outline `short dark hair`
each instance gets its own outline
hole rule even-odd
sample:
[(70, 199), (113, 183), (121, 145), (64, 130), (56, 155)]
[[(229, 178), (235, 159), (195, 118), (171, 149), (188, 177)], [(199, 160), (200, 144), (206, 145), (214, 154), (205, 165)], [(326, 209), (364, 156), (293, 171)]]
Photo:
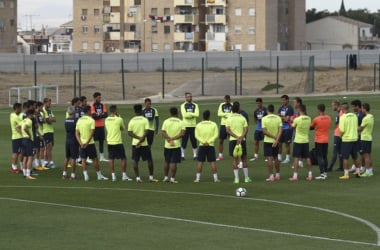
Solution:
[(236, 101), (235, 101), (232, 106), (232, 112), (234, 113), (238, 113), (240, 109), (240, 103)]
[(96, 92), (93, 94), (93, 98), (96, 98), (102, 95), (101, 94), (100, 92)]
[(146, 98), (144, 101), (144, 103), (151, 102), (151, 99), (150, 98)]
[(16, 103), (13, 104), (13, 110), (15, 110), (22, 107), (21, 103), (16, 102)]
[(284, 99), (289, 100), (289, 96), (287, 95), (283, 95), (282, 94), (281, 99)]
[(81, 100), (77, 97), (74, 97), (71, 102), (71, 105), (73, 105), (79, 101)]
[(87, 113), (91, 111), (91, 107), (89, 105), (85, 105), (83, 108), (83, 113), (87, 114)]
[(82, 96), (79, 98), (82, 103), (84, 100), (87, 100), (86, 96)]
[(224, 99), (230, 100), (231, 99), (230, 95), (225, 95)]
[(43, 105), (44, 104), (40, 101), (37, 102), (37, 107), (42, 107)]
[(306, 106), (303, 104), (302, 103), (299, 107), (299, 110), (304, 113), (306, 113)]
[(142, 105), (140, 104), (135, 104), (134, 106), (134, 110), (135, 114), (141, 114), (142, 112)]
[(323, 104), (318, 104), (317, 109), (322, 112), (325, 112), (325, 105)]
[(356, 106), (360, 108), (361, 108), (362, 104), (360, 100), (356, 99), (357, 100), (353, 100), (351, 103), (352, 106)]
[(262, 103), (263, 102), (262, 98), (256, 98), (256, 102), (258, 102)]
[(32, 115), (36, 114), (35, 113), (35, 111), (33, 110), (27, 110), (26, 113), (27, 116)]
[(172, 116), (177, 116), (178, 114), (178, 109), (175, 107), (171, 107), (169, 111)]
[(301, 98), (300, 97), (296, 97), (293, 99), (297, 101), (297, 104), (298, 102), (301, 106), (303, 103), (303, 102)]
[(270, 104), (267, 106), (268, 112), (273, 113), (275, 108), (274, 109), (274, 105), (272, 104)]
[(370, 110), (370, 105), (367, 103), (363, 103), (362, 106), (365, 110), (369, 112)]
[(117, 108), (117, 106), (115, 105), (111, 105), (109, 109), (111, 113), (112, 113), (116, 112)]
[(203, 113), (203, 119), (205, 120), (209, 120), (210, 118), (210, 111), (209, 110), (205, 110)]

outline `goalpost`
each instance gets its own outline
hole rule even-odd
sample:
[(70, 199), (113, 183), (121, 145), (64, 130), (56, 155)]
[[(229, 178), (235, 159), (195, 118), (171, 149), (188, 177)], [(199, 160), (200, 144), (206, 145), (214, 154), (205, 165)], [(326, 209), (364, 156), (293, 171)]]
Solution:
[(11, 108), (15, 102), (22, 103), (28, 100), (43, 101), (44, 98), (47, 97), (51, 98), (52, 102), (52, 104), (58, 104), (59, 102), (59, 86), (55, 85), (49, 85), (45, 86), (43, 85), (37, 85), (39, 86), (23, 87), (13, 87), (9, 89), (9, 105)]

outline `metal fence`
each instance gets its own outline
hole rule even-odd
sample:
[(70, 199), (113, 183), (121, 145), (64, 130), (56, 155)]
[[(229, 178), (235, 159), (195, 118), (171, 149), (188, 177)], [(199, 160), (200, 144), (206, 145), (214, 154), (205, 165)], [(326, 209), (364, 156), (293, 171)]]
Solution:
[(346, 56), (354, 53), (357, 57), (358, 66), (379, 63), (380, 50), (355, 50), (333, 51), (318, 50), (308, 51), (303, 50), (299, 51), (273, 51), (251, 52), (242, 52), (238, 51), (224, 52), (158, 53), (111, 54), (58, 54), (36, 55), (12, 54), (0, 54), (0, 72), (16, 72), (31, 73), (35, 71), (42, 73), (71, 73), (79, 69), (81, 64), (81, 72), (92, 72), (105, 73), (120, 72), (122, 67), (121, 61), (123, 61), (125, 70), (129, 72), (150, 72), (162, 70), (162, 58), (165, 62), (165, 69), (168, 71), (201, 70), (202, 66), (202, 59), (206, 70), (213, 69), (231, 70), (238, 66), (242, 57), (244, 69), (257, 69), (262, 68), (275, 69), (277, 66), (277, 56), (279, 59), (279, 68), (309, 67), (309, 58), (314, 55), (315, 61), (315, 67), (337, 67), (346, 65)]

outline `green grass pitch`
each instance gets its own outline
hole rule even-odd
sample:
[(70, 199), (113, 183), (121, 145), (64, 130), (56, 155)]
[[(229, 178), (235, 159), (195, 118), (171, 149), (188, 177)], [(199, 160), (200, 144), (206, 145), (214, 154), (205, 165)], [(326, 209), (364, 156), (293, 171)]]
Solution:
[[(374, 177), (357, 179), (352, 177), (348, 182), (339, 180), (340, 172), (332, 172), (326, 181), (306, 181), (307, 170), (303, 168), (299, 173), (301, 180), (295, 184), (287, 180), (292, 174), (291, 164), (282, 164), (282, 180), (274, 183), (266, 183), (267, 170), (260, 146), (260, 161), (248, 163), (252, 183), (233, 185), (232, 161), (228, 154), (228, 143), (224, 144), (224, 160), (217, 163), (221, 183), (213, 183), (209, 164), (205, 163), (200, 183), (194, 183), (196, 162), (188, 157), (192, 155), (190, 143), (186, 151), (187, 159), (179, 165), (177, 175), (179, 184), (149, 183), (146, 162), (139, 162), (143, 183), (127, 182), (96, 181), (94, 169), (89, 165), (90, 182), (61, 180), (64, 151), (64, 107), (52, 107), (59, 121), (56, 125), (54, 155), (57, 169), (41, 172), (35, 181), (27, 181), (20, 175), (10, 174), (10, 160), (11, 150), (9, 120), (10, 109), (0, 110), (3, 117), (0, 121), (1, 154), (0, 159), (0, 249), (213, 249), (380, 249), (380, 201), (379, 197), (380, 191), (378, 166), (380, 146), (378, 142), (379, 134), (380, 100), (378, 95), (350, 96), (340, 101), (349, 101), (358, 98), (370, 104), (375, 118), (373, 157)], [(155, 139), (153, 150), (156, 177), (161, 180), (163, 176), (163, 141), (160, 133)], [(248, 143), (249, 157), (253, 156), (253, 137), (254, 127), (252, 114), (255, 107), (255, 98), (239, 100), (243, 109), (250, 115)], [(316, 104), (323, 103), (334, 120), (334, 114), (330, 107), (331, 100), (336, 97), (304, 97), (304, 102), (307, 106), (309, 116), (316, 117)], [(218, 105), (223, 100), (197, 101), (195, 96), (194, 101), (198, 103), (202, 113), (206, 108), (211, 110), (213, 120), (219, 123), (216, 113)], [(161, 123), (169, 116), (169, 108), (181, 104), (176, 103), (152, 105), (158, 109)], [(133, 111), (133, 105), (118, 105), (119, 112), (127, 125)], [(243, 198), (235, 197), (235, 189), (240, 186), (247, 188), (247, 196)], [(280, 98), (264, 98), (264, 104), (274, 103), (277, 110), (280, 104)], [(124, 132), (124, 140), (129, 159), (131, 139)], [(101, 162), (102, 173), (110, 178), (108, 164)], [(132, 161), (128, 159), (128, 175), (133, 178)], [(313, 170), (315, 177), (320, 173), (316, 165)], [(77, 168), (77, 176), (82, 177), (81, 171)], [(121, 174), (117, 164), (118, 180)], [(332, 141), (328, 152), (332, 153)]]

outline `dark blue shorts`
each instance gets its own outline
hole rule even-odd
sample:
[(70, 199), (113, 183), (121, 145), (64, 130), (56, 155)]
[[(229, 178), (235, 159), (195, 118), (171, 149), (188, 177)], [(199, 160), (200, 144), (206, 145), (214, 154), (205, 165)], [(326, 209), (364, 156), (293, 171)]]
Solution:
[(174, 163), (180, 163), (181, 161), (181, 150), (180, 148), (176, 148), (172, 149), (164, 148), (164, 155), (165, 163), (169, 163), (167, 164)]
[[(234, 157), (233, 156), (233, 152), (237, 142), (237, 140), (233, 140), (229, 142), (229, 152), (230, 156)], [(244, 139), (241, 143), (243, 152), (242, 156), (246, 156), (247, 154), (246, 142)]]
[(45, 143), (47, 144), (52, 143), (54, 146), (54, 133), (47, 133), (43, 135)]
[(357, 155), (358, 151), (357, 152), (358, 145), (357, 147), (358, 142), (356, 141), (354, 142), (342, 142), (341, 147), (341, 155), (343, 159), (348, 159), (351, 155), (352, 159), (357, 159)]
[(81, 159), (87, 159), (87, 157), (91, 159), (97, 158), (97, 153), (96, 149), (95, 144), (90, 144), (85, 148), (81, 148), (80, 151), (80, 155)]
[(30, 139), (23, 138), (22, 141), (22, 150), (23, 156), (27, 157), (34, 156), (35, 152), (34, 151), (34, 145), (33, 141), (29, 140)]
[(126, 159), (125, 149), (123, 144), (119, 144), (115, 145), (108, 145), (108, 156), (110, 160), (119, 159)]
[(39, 137), (35, 137), (34, 144), (35, 148), (44, 148), (45, 146), (45, 141), (40, 139)]
[(216, 160), (215, 150), (214, 146), (199, 146), (198, 151), (198, 153), (197, 160), (201, 162), (205, 162), (207, 157), (207, 161), (210, 162), (215, 162)]
[(146, 136), (147, 142), (150, 147), (152, 144), (153, 144), (155, 131), (151, 130), (148, 130)]
[(264, 156), (267, 157), (272, 157), (276, 159), (277, 159), (279, 148), (279, 146), (278, 143), (276, 147), (271, 146), (274, 144), (272, 143), (265, 142), (264, 145)]
[(94, 134), (93, 139), (94, 137), (94, 141), (104, 141), (105, 139), (105, 128), (103, 127), (95, 127)]
[(68, 141), (65, 146), (66, 158), (69, 159), (69, 158), (73, 159), (77, 159), (79, 156), (79, 145), (77, 141)]
[(152, 160), (152, 158), (151, 151), (149, 146), (140, 146), (138, 149), (136, 146), (132, 146), (132, 160), (138, 162), (140, 159), (140, 157), (143, 161)]
[(372, 145), (372, 141), (360, 141), (360, 154), (369, 154), (371, 153)]
[(226, 126), (224, 125), (220, 125), (219, 130), (219, 139), (220, 139), (224, 140), (228, 138), (228, 135), (226, 130)]
[(23, 140), (21, 137), (20, 139), (16, 139), (12, 140), (12, 153), (15, 154), (21, 153), (22, 147), (22, 140)]
[(309, 158), (309, 143), (295, 143), (294, 141), (293, 146), (293, 157), (301, 158), (304, 159)]
[(279, 141), (280, 143), (284, 143), (288, 144), (292, 143), (293, 131), (292, 129), (285, 129), (287, 130), (283, 130)]
[(260, 131), (256, 130), (254, 134), (254, 140), (257, 141), (262, 141), (264, 139), (264, 135), (262, 131)]

